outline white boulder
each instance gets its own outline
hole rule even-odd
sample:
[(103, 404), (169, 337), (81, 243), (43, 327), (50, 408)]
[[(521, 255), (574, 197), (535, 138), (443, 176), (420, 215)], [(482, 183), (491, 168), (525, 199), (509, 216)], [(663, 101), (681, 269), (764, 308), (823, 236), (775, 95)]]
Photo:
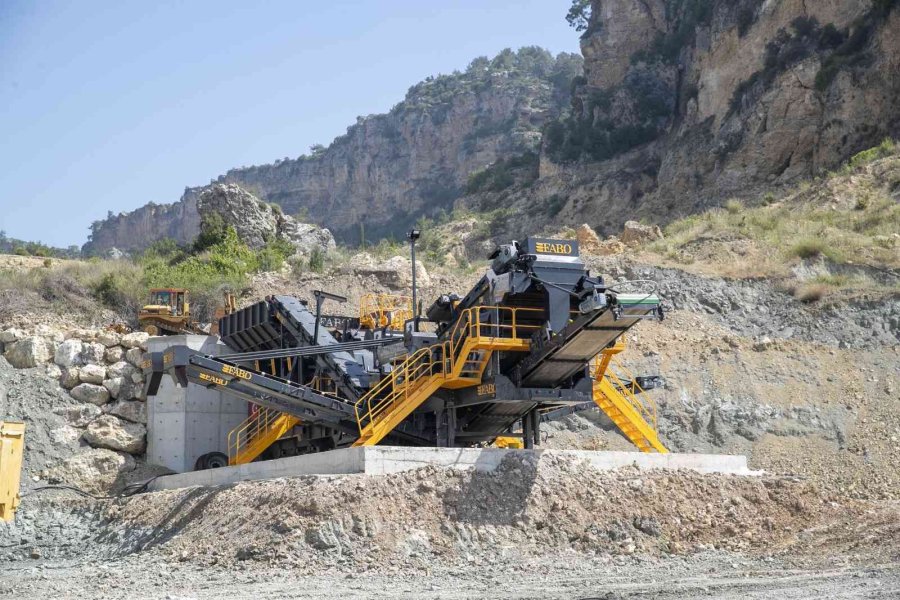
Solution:
[(107, 414), (98, 418), (89, 424), (83, 435), (84, 439), (92, 446), (113, 449), (133, 454), (143, 452), (146, 447), (146, 427), (142, 424), (125, 421), (111, 414)]
[(80, 339), (67, 339), (57, 346), (54, 356), (54, 362), (61, 367), (69, 367), (81, 364), (81, 353), (83, 349), (83, 345)]
[(127, 348), (139, 348), (146, 343), (150, 336), (145, 332), (133, 332), (122, 336), (121, 345)]
[(73, 398), (80, 401), (98, 405), (102, 405), (109, 401), (110, 397), (109, 391), (104, 386), (87, 383), (81, 383), (73, 388), (70, 393)]
[(121, 340), (121, 335), (113, 331), (106, 330), (99, 333), (97, 337), (97, 342), (108, 348), (119, 345)]
[(80, 377), (79, 368), (75, 366), (68, 367), (62, 367), (59, 382), (62, 387), (70, 390), (76, 386), (81, 382)]
[(65, 417), (70, 426), (82, 428), (85, 427), (92, 421), (101, 415), (102, 411), (98, 406), (91, 404), (78, 404), (80, 405), (71, 406), (60, 409), (58, 413)]
[(107, 376), (105, 367), (95, 364), (88, 364), (80, 368), (79, 375), (81, 382), (86, 383), (101, 385)]
[(51, 353), (48, 343), (43, 337), (31, 336), (20, 340), (7, 346), (4, 355), (7, 360), (13, 367), (20, 368), (31, 368), (50, 361)]
[(109, 392), (112, 398), (118, 398), (123, 382), (124, 381), (122, 377), (113, 377), (103, 381), (103, 385)]
[(145, 402), (134, 400), (119, 400), (112, 404), (108, 412), (111, 414), (131, 422), (145, 424), (147, 423), (147, 411)]
[(116, 345), (116, 346), (107, 347), (104, 355), (104, 359), (106, 363), (113, 364), (124, 360), (125, 356), (125, 350), (120, 346)]
[(71, 485), (92, 493), (105, 493), (112, 489), (122, 474), (132, 471), (135, 467), (135, 460), (131, 455), (103, 448), (93, 448), (69, 458), (55, 467), (49, 469), (48, 476), (49, 483), (61, 483)]
[(99, 364), (103, 362), (106, 349), (106, 347), (97, 342), (89, 342), (83, 344), (83, 348), (80, 356), (83, 364)]
[(6, 344), (10, 344), (15, 342), (27, 336), (22, 330), (15, 328), (10, 328), (0, 332), (0, 343)]
[(144, 351), (139, 348), (131, 348), (126, 351), (125, 356), (126, 361), (135, 367), (139, 367), (143, 359)]

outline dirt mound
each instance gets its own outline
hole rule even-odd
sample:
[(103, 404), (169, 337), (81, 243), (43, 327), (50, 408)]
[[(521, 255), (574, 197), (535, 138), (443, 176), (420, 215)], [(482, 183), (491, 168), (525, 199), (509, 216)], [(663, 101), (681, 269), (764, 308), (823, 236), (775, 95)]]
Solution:
[[(538, 556), (549, 551), (573, 551), (585, 555), (679, 554), (711, 549), (765, 552), (777, 545), (788, 547), (801, 531), (857, 513), (858, 509), (826, 502), (811, 485), (781, 479), (638, 471), (632, 468), (603, 473), (566, 457), (544, 457), (538, 463), (532, 454), (509, 455), (493, 473), (430, 468), (381, 477), (351, 476), (331, 478), (305, 477), (239, 484), (228, 487), (167, 491), (89, 506), (74, 501), (67, 512), (59, 499), (40, 513), (66, 522), (65, 529), (81, 532), (86, 540), (76, 551), (105, 556), (151, 551), (169, 559), (224, 565), (240, 562), (286, 565), (302, 571), (353, 565), (379, 570), (393, 566), (428, 567), (434, 560), (446, 564), (490, 563), (508, 556)], [(57, 552), (56, 539), (39, 539), (20, 547), (10, 558), (32, 550), (31, 544), (47, 544), (48, 552)]]

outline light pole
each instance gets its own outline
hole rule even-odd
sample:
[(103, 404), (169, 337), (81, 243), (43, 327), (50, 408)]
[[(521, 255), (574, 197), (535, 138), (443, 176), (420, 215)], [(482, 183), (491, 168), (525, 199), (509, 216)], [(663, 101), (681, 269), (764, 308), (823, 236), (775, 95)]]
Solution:
[(417, 297), (416, 268), (415, 244), (421, 235), (421, 231), (417, 229), (412, 229), (407, 233), (407, 237), (410, 241), (412, 269), (412, 300), (413, 308), (414, 330), (418, 331), (418, 316)]

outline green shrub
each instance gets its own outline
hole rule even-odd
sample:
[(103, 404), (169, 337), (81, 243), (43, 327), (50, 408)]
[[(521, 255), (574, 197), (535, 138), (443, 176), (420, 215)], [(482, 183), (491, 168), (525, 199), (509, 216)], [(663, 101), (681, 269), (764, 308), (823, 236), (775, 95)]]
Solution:
[(825, 253), (826, 247), (824, 242), (815, 238), (809, 238), (794, 245), (790, 250), (791, 255), (804, 259), (814, 258)]
[(22, 256), (30, 256), (30, 254), (25, 247), (21, 246), (17, 246), (19, 247), (14, 248), (13, 252), (15, 255)]
[(325, 261), (325, 252), (316, 246), (311, 252), (309, 257), (308, 264), (309, 268), (312, 272), (319, 273), (323, 272)]
[(850, 158), (847, 164), (848, 168), (852, 170), (864, 165), (868, 164), (876, 160), (887, 157), (892, 155), (897, 147), (896, 142), (889, 138), (885, 138), (879, 145), (856, 154)]

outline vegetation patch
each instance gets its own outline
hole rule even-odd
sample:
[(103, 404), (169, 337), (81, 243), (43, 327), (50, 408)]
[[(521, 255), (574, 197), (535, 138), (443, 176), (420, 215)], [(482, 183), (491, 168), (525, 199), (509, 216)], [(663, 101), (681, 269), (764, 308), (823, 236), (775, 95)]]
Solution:
[(470, 175), (465, 190), (468, 195), (481, 192), (498, 192), (506, 189), (518, 182), (528, 184), (538, 179), (539, 156), (534, 152), (529, 152), (506, 159), (499, 159), (488, 167)]

